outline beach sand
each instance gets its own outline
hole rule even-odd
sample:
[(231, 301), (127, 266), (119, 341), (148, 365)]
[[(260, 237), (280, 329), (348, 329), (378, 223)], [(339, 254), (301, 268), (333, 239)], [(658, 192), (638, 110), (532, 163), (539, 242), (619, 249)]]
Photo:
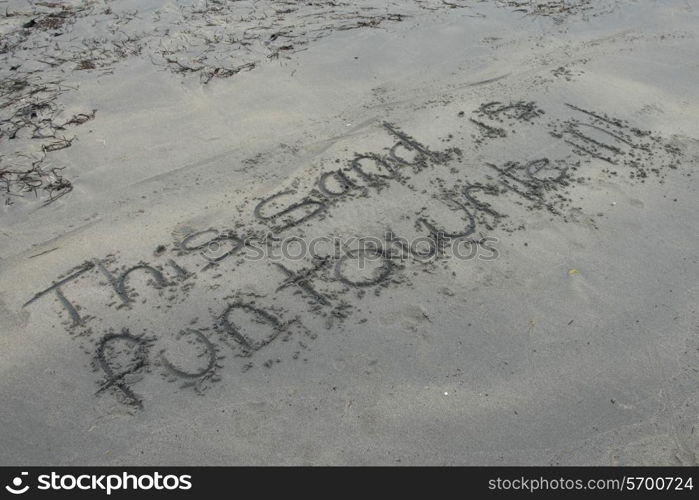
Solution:
[(0, 122), (0, 463), (4, 465), (418, 465), (697, 465), (699, 450), (698, 182), (699, 118), (699, 9), (688, 1), (516, 1), (204, 2), (77, 0), (65, 3), (0, 1), (0, 73), (2, 80)]

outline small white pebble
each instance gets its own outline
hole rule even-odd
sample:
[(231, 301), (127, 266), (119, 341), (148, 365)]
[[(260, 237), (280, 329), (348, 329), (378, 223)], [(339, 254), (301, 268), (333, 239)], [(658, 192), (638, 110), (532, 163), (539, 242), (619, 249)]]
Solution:
[(444, 395), (447, 396), (448, 396), (448, 392), (444, 392)]

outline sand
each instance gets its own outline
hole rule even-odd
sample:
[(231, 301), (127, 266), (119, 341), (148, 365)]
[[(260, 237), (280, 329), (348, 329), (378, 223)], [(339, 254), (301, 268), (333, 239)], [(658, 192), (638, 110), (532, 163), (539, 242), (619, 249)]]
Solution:
[(688, 1), (524, 1), (198, 2), (74, 1), (55, 5), (48, 2), (0, 2), (0, 77), (0, 211), (0, 464), (7, 465), (445, 464), (462, 465), (696, 465), (699, 457), (698, 196), (698, 9)]

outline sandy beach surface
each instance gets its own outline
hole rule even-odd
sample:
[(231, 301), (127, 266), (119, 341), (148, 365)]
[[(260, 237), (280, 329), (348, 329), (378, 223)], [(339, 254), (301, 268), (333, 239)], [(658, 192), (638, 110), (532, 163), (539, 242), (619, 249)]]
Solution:
[(699, 458), (699, 180), (699, 7), (689, 0), (465, 0), (257, 1), (75, 0), (64, 2), (0, 1), (0, 465), (341, 465), (697, 465)]

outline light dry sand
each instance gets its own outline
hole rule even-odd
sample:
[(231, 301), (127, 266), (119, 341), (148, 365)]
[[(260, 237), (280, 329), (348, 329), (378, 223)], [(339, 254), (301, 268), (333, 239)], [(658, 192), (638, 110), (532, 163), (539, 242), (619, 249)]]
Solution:
[[(699, 131), (698, 7), (686, 0), (453, 1), (273, 2), (169, 2), (152, 0), (101, 2), (0, 2), (1, 28), (0, 188), (0, 464), (87, 464), (697, 464), (699, 453), (698, 181)], [(392, 260), (358, 271), (352, 257), (280, 262), (291, 272), (309, 270), (305, 278), (290, 279), (272, 258), (254, 259), (253, 246), (271, 230), (269, 248), (278, 250), (283, 238), (376, 237), (428, 238), (432, 227), (490, 245), (473, 259)], [(220, 248), (193, 249), (224, 233), (249, 240), (243, 249), (232, 239), (220, 239)], [(340, 170), (355, 185), (343, 187), (332, 173)], [(213, 265), (206, 259), (233, 251)]]

